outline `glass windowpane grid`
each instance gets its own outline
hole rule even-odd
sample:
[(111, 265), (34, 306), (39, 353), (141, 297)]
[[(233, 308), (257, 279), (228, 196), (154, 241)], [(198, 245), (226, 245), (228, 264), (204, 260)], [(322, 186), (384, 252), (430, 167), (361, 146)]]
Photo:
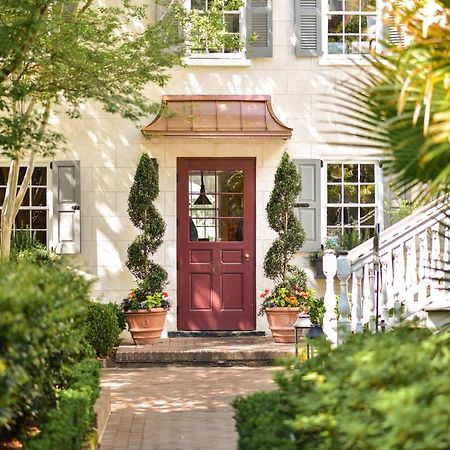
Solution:
[(335, 55), (361, 54), (370, 52), (370, 48), (376, 41), (376, 22), (377, 18), (376, 9), (376, 0), (329, 0), (328, 5), (328, 54)]
[[(42, 243), (46, 245), (47, 239), (48, 213), (47, 196), (47, 167), (44, 166), (40, 167), (35, 167), (32, 176), (30, 186), (27, 190), (21, 206), (15, 220), (13, 227), (13, 231), (27, 229)], [(9, 171), (9, 167), (0, 167), (0, 211), (2, 208), (6, 191), (6, 187)], [(19, 189), (25, 175), (26, 168), (22, 166), (19, 171)]]
[(376, 210), (375, 183), (375, 165), (370, 163), (366, 164), (331, 163), (327, 165), (327, 213), (326, 217), (327, 237), (336, 236), (340, 236), (350, 233), (357, 233), (360, 239), (366, 239), (372, 236), (375, 225)]

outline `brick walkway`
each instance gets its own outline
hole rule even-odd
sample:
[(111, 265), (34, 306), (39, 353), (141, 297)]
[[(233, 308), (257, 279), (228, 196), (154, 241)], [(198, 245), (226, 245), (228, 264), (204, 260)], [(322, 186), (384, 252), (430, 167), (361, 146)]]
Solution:
[(235, 450), (237, 445), (237, 434), (234, 429), (233, 410), (230, 403), (235, 396), (275, 388), (272, 377), (277, 368), (259, 367), (177, 367), (169, 366), (134, 369), (104, 369), (102, 373), (102, 385), (107, 386), (111, 389), (112, 413), (102, 441), (101, 450)]

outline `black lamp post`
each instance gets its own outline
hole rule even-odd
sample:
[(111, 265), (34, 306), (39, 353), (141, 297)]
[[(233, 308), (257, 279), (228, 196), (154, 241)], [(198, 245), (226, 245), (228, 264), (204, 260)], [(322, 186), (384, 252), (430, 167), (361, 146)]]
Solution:
[(316, 324), (312, 324), (312, 325), (308, 331), (305, 336), (306, 337), (307, 345), (307, 355), (308, 359), (315, 357), (317, 353), (317, 349), (315, 345), (314, 346), (314, 341), (322, 338), (326, 335), (325, 334), (321, 326)]
[(298, 347), (299, 339), (305, 337), (311, 326), (311, 321), (309, 315), (304, 313), (299, 313), (296, 321), (293, 325), (295, 329), (295, 356), (298, 357)]

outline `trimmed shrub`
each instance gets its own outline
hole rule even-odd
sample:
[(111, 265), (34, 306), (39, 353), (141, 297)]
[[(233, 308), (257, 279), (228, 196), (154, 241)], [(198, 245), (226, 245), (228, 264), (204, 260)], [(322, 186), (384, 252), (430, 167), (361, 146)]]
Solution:
[(291, 160), (285, 151), (275, 174), (274, 185), (266, 210), (269, 225), (278, 235), (265, 255), (264, 264), (264, 273), (266, 277), (278, 283), (285, 283), (291, 273), (298, 276), (299, 269), (289, 264), (293, 257), (300, 249), (304, 243), (305, 235), (302, 225), (294, 213), (294, 206), (301, 191), (301, 180), (300, 176), (297, 172), (295, 164)]
[(92, 302), (88, 308), (86, 327), (86, 338), (93, 348), (99, 357), (106, 357), (110, 355), (118, 341), (118, 338), (121, 331), (119, 327), (117, 314), (112, 304), (104, 304)]
[(282, 421), (273, 419), (289, 417), (290, 412), (293, 408), (285, 398), (285, 394), (278, 391), (272, 392), (261, 392), (246, 398), (240, 396), (232, 403), (236, 411), (235, 416), (236, 426), (239, 436), (238, 450), (294, 450), (296, 447), (293, 438), (292, 432)]
[(71, 271), (59, 265), (37, 265), (25, 261), (19, 262), (12, 261), (0, 264), (0, 437), (10, 434), (17, 435), (23, 426), (26, 419), (35, 418), (38, 422), (44, 412), (55, 406), (56, 387), (64, 387), (67, 383), (71, 367), (92, 351), (85, 339), (84, 328), (89, 300), (89, 283)]
[(128, 257), (126, 265), (138, 282), (138, 288), (135, 293), (139, 301), (144, 301), (147, 296), (163, 291), (167, 283), (168, 275), (166, 270), (160, 265), (150, 259), (155, 253), (162, 243), (166, 225), (164, 220), (153, 204), (159, 194), (159, 185), (158, 174), (154, 164), (148, 154), (143, 153), (138, 164), (128, 199), (128, 214), (133, 225), (142, 231), (129, 246), (127, 252)]
[(74, 367), (69, 379), (67, 388), (60, 391), (58, 398), (57, 407), (48, 412), (41, 422), (41, 432), (37, 437), (28, 439), (26, 443), (26, 448), (32, 450), (77, 450), (81, 449), (86, 435), (93, 423), (93, 406), (99, 395), (100, 389), (99, 384), (100, 368), (97, 359), (85, 359)]
[(125, 317), (121, 307), (118, 304), (113, 302), (109, 302), (108, 305), (114, 313), (116, 315), (119, 328), (119, 333), (126, 329), (127, 326)]
[[(322, 349), (322, 353), (302, 364), (298, 363), (278, 376), (279, 391), (274, 395), (273, 406), (268, 407), (267, 402), (254, 396), (243, 399), (236, 403), (240, 448), (267, 450), (280, 447), (264, 444), (258, 435), (263, 431), (256, 427), (254, 433), (250, 430), (260, 421), (277, 423), (292, 435), (296, 448), (306, 449), (341, 450), (404, 449), (413, 450), (431, 449), (436, 450), (450, 448), (450, 416), (447, 411), (450, 400), (449, 376), (450, 370), (449, 334), (433, 335), (427, 330), (400, 328), (386, 334), (352, 336), (347, 343), (334, 350)], [(243, 414), (251, 406), (253, 413)]]

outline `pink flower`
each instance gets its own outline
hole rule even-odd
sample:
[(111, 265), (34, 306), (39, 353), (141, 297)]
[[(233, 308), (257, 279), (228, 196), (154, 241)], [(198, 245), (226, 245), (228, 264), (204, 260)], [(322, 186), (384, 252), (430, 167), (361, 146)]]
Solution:
[(261, 295), (260, 293), (260, 298), (266, 298), (264, 297), (268, 294), (265, 293), (262, 293)]
[(269, 289), (265, 289), (264, 293), (265, 291), (265, 294), (268, 294), (270, 292)]
[(168, 293), (166, 292), (164, 292), (162, 293), (163, 297), (167, 298), (168, 297)]

